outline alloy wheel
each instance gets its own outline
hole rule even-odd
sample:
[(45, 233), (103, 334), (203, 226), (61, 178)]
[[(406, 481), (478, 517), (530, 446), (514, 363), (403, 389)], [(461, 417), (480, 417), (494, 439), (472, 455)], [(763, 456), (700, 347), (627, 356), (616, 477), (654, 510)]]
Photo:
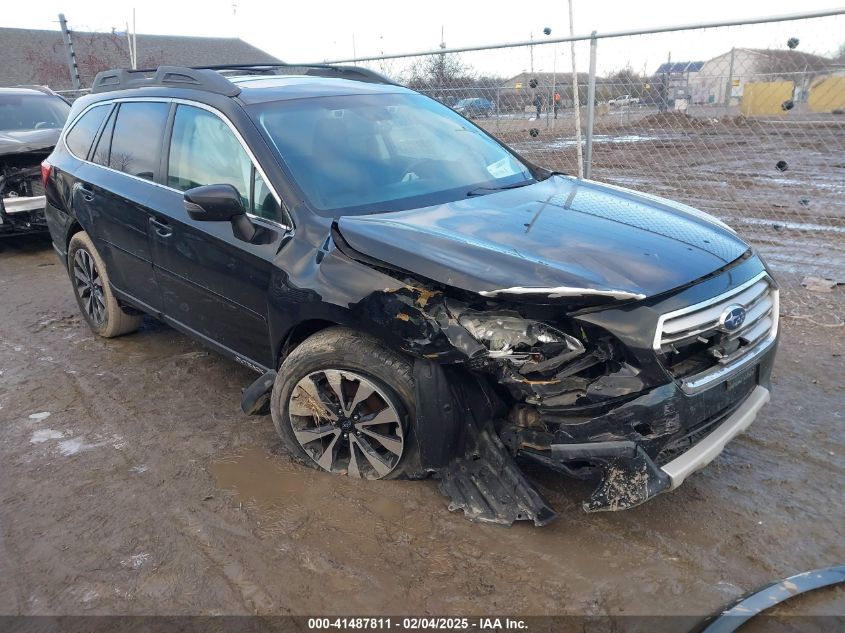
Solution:
[(92, 255), (86, 250), (81, 248), (75, 252), (73, 270), (75, 288), (87, 315), (96, 326), (102, 325), (106, 317), (106, 312), (103, 281)]
[(299, 381), (292, 391), (288, 406), (290, 422), (294, 435), (302, 448), (316, 464), (326, 471), (358, 478), (375, 479), (383, 478), (393, 471), (401, 459), (404, 449), (404, 433), (398, 407), (383, 389), (366, 377), (353, 371), (328, 369), (310, 373)]

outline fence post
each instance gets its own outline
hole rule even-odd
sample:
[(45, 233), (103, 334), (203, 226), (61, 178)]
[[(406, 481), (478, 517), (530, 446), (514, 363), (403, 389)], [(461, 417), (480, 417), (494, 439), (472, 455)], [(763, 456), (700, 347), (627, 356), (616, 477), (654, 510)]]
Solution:
[(735, 56), (735, 47), (732, 47), (731, 52), (727, 82), (726, 83), (726, 89), (724, 101), (725, 113), (727, 117), (731, 103)]
[(501, 97), (500, 90), (501, 92), (501, 87), (497, 85), (496, 90), (496, 100), (495, 104), (496, 110), (496, 126), (497, 134), (501, 134), (501, 123), (500, 125), (501, 117)]
[(570, 37), (572, 37), (570, 44), (573, 95), (574, 117), (577, 155), (578, 177), (580, 179), (584, 178), (583, 150), (581, 143), (582, 135), (580, 113), (580, 98), (578, 86), (578, 79), (576, 63), (572, 0), (569, 0), (569, 15)]
[(590, 48), (590, 57), (588, 87), (587, 104), (586, 143), (584, 174), (584, 178), (591, 179), (592, 157), (593, 133), (595, 110), (596, 57), (597, 45), (596, 30), (591, 33)]

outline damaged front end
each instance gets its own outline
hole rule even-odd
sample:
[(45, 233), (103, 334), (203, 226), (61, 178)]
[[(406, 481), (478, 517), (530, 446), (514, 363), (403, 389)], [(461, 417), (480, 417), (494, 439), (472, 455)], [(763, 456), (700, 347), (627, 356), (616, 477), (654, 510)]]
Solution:
[[(569, 476), (599, 481), (583, 508), (587, 511), (620, 510), (633, 507), (681, 483), (686, 475), (709, 462), (732, 437), (745, 429), (768, 398), (768, 382), (776, 345), (748, 345), (754, 356), (726, 368), (724, 358), (714, 352), (705, 371), (724, 371), (726, 380), (690, 394), (682, 377), (673, 372), (684, 349), (673, 345), (670, 358), (664, 358), (648, 345), (660, 315), (709, 291), (708, 282), (661, 301), (629, 301), (583, 296), (565, 301), (536, 297), (517, 302), (460, 291), (406, 276), (402, 286), (370, 294), (355, 307), (359, 314), (396, 339), (404, 350), (416, 357), (417, 434), (424, 466), (441, 479), (441, 490), (451, 498), (451, 509), (463, 509), (469, 519), (508, 525), (522, 518), (543, 526), (554, 518), (556, 512), (516, 466), (519, 461), (534, 462)], [(695, 343), (695, 356), (700, 364), (702, 343)]]
[[(579, 422), (599, 414), (603, 406), (644, 390), (644, 383), (619, 342), (599, 328), (579, 325), (562, 315), (559, 306), (520, 304), (457, 293), (408, 278), (404, 287), (371, 294), (355, 308), (383, 331), (392, 332), (406, 352), (417, 357), (417, 429), (424, 466), (441, 478), (443, 491), (452, 499), (451, 508), (464, 510), (469, 519), (507, 524), (526, 518), (542, 526), (554, 518), (554, 510), (521, 473), (513, 459), (528, 456), (545, 465), (553, 465), (550, 448), (560, 424), (547, 417), (573, 406), (590, 411), (579, 417)], [(558, 463), (556, 468), (568, 474), (583, 474), (582, 469)], [(650, 495), (661, 491), (652, 484)]]
[(45, 232), (47, 228), (44, 212), (46, 201), (41, 175), (41, 162), (49, 155), (48, 151), (42, 151), (0, 156), (0, 236)]

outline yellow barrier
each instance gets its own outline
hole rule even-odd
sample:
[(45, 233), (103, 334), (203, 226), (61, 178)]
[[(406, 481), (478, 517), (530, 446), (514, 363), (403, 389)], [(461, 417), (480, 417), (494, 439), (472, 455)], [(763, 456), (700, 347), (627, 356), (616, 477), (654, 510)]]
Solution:
[(792, 99), (794, 86), (793, 81), (776, 81), (774, 82), (749, 82), (744, 85), (741, 103), (741, 115), (748, 117), (753, 116), (786, 114), (781, 105), (785, 102)]
[(835, 109), (845, 109), (845, 76), (835, 76), (821, 79), (814, 82), (811, 88), (808, 99), (808, 104), (811, 111), (816, 112), (829, 112)]

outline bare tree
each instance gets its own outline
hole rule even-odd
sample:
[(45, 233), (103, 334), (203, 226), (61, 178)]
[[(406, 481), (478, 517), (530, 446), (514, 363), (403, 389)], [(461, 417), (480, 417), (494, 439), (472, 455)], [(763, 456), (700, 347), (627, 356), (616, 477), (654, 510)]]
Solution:
[(410, 87), (446, 88), (453, 87), (473, 78), (474, 74), (471, 66), (464, 64), (459, 55), (452, 53), (440, 53), (440, 54), (424, 56), (411, 67)]
[(24, 57), (31, 72), (30, 81), (35, 84), (53, 86), (70, 85), (70, 75), (67, 62), (64, 57), (63, 45), (59, 42), (52, 47), (52, 51), (46, 51), (29, 47), (24, 50)]
[(623, 95), (631, 95), (637, 97), (641, 97), (645, 90), (645, 86), (647, 82), (643, 76), (631, 68), (630, 64), (607, 75), (602, 81), (597, 90), (601, 100), (606, 100)]
[[(80, 33), (73, 33), (78, 67), (83, 85), (90, 85), (97, 73), (113, 68), (130, 67), (130, 59), (128, 47), (125, 37), (116, 33)], [(46, 85), (59, 89), (70, 86), (70, 76), (63, 43), (59, 40), (49, 49), (31, 47), (24, 50), (24, 57), (31, 70), (31, 82)], [(155, 68), (166, 61), (163, 50), (144, 51), (143, 56), (138, 58), (139, 68)]]
[(818, 74), (829, 70), (833, 60), (820, 56), (799, 51), (774, 49), (770, 50), (759, 51), (759, 55), (754, 64), (754, 73), (763, 76), (763, 80), (770, 80), (779, 79), (796, 81), (802, 78), (811, 78)]

